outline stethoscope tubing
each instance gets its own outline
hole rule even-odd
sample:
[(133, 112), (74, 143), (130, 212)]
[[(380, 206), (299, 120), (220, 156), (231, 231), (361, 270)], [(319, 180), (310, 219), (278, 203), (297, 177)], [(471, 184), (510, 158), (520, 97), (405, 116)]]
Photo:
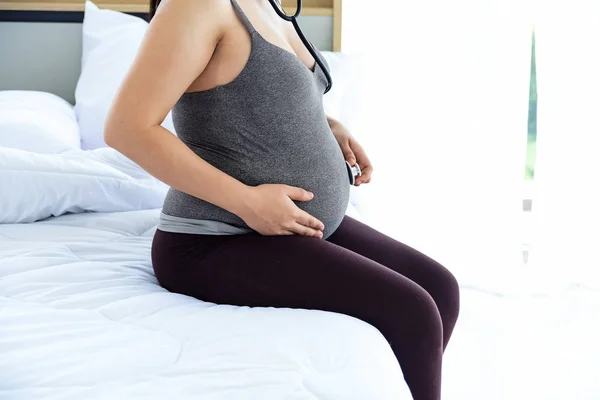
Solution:
[(321, 57), (310, 41), (306, 38), (299, 25), (298, 20), (302, 10), (302, 0), (297, 0), (297, 6), (295, 14), (291, 16), (289, 16), (282, 11), (277, 1), (278, 0), (269, 0), (269, 1), (276, 12), (281, 18), (289, 22), (291, 22), (298, 35), (303, 43), (325, 75), (327, 80), (327, 85), (324, 93), (329, 92), (332, 86), (332, 78), (329, 70)]

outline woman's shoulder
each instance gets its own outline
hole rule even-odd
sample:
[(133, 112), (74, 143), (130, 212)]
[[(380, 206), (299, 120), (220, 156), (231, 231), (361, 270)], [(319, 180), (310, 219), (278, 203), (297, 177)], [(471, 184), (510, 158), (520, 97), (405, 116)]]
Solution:
[(214, 23), (230, 21), (232, 8), (231, 4), (231, 0), (161, 0), (156, 13), (157, 17), (162, 14), (177, 15), (181, 17), (186, 16), (196, 16), (198, 20), (203, 22), (208, 20)]

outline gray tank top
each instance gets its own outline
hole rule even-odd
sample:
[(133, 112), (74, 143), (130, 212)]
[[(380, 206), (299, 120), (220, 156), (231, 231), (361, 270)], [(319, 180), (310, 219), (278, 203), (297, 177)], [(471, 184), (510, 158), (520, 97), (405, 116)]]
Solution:
[[(285, 184), (305, 189), (314, 193), (314, 198), (307, 202), (295, 202), (299, 207), (323, 222), (325, 226), (324, 237), (330, 236), (341, 223), (348, 205), (350, 185), (343, 155), (329, 127), (323, 106), (322, 99), (327, 82), (317, 63), (313, 72), (295, 55), (267, 41), (256, 31), (235, 0), (230, 1), (251, 35), (251, 53), (243, 71), (231, 82), (205, 91), (184, 93), (173, 108), (173, 120), (178, 137), (200, 157), (212, 165), (249, 186), (264, 184)], [(158, 229), (171, 232), (206, 234), (244, 234), (252, 231), (241, 218), (217, 206), (172, 188), (166, 196)]]

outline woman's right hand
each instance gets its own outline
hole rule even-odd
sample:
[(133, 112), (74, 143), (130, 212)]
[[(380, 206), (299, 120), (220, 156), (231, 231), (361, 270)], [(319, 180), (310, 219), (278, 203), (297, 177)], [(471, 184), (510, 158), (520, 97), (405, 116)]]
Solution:
[(263, 235), (300, 235), (323, 238), (324, 223), (297, 207), (293, 200), (300, 201), (309, 201), (313, 199), (313, 194), (303, 189), (281, 184), (265, 184), (254, 187), (250, 187), (246, 198), (244, 202), (246, 206), (244, 211), (239, 215), (249, 227)]

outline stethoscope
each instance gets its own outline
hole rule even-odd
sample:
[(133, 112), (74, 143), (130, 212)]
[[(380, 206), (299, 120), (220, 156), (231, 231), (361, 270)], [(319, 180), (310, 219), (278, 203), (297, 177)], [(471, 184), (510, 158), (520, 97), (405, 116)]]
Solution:
[(278, 0), (269, 0), (276, 13), (284, 20), (292, 23), (298, 35), (303, 43), (325, 75), (327, 80), (327, 86), (324, 93), (326, 93), (332, 88), (332, 78), (330, 72), (318, 52), (306, 38), (299, 25), (297, 19), (302, 10), (302, 0), (297, 0), (297, 8), (295, 14), (291, 16), (287, 15), (283, 10)]
[[(284, 20), (292, 23), (298, 35), (303, 43), (325, 75), (327, 80), (327, 85), (325, 91), (326, 94), (332, 87), (332, 78), (329, 70), (325, 64), (317, 50), (314, 47), (306, 38), (299, 25), (297, 19), (302, 10), (302, 0), (297, 0), (297, 6), (295, 14), (291, 16), (287, 15), (283, 10), (278, 0), (268, 0), (278, 15)], [(354, 185), (357, 177), (361, 176), (362, 172), (358, 164), (351, 166), (346, 160), (346, 168), (348, 173), (348, 177), (351, 185)]]

